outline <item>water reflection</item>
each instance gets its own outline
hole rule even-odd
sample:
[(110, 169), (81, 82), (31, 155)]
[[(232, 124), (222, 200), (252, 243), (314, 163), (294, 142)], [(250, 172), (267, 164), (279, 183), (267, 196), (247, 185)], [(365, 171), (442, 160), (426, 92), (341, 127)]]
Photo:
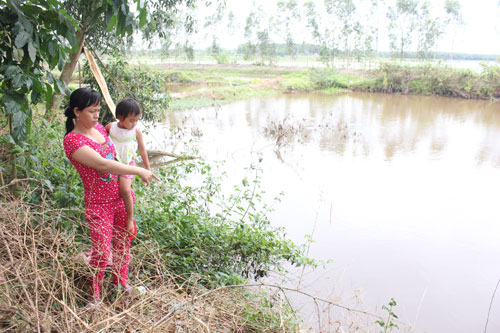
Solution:
[[(495, 150), (500, 124), (500, 103), (420, 96), (393, 96), (381, 94), (360, 94), (352, 93), (338, 96), (312, 95), (288, 95), (282, 97), (252, 100), (225, 107), (217, 113), (224, 112), (225, 116), (218, 119), (216, 126), (220, 129), (239, 126), (238, 122), (244, 117), (246, 126), (252, 128), (255, 134), (268, 126), (270, 122), (286, 119), (290, 125), (301, 123), (308, 132), (299, 133), (298, 142), (316, 144), (322, 150), (332, 151), (341, 155), (348, 154), (367, 156), (380, 153), (389, 161), (402, 154), (425, 154), (431, 158), (439, 158), (446, 151), (450, 134), (454, 134), (455, 127), (465, 124), (481, 126), (481, 131), (486, 133), (475, 157), (478, 163), (490, 161), (498, 166), (499, 152)], [(174, 126), (176, 116), (171, 115), (170, 121)], [(232, 112), (232, 107), (238, 111)]]

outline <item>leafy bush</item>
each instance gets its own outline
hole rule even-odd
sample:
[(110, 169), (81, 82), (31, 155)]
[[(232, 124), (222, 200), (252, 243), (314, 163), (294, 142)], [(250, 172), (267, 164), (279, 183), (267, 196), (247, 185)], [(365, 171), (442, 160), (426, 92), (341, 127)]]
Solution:
[(483, 79), (485, 83), (481, 90), (482, 93), (490, 98), (500, 98), (500, 65), (492, 65), (482, 64), (483, 70), (481, 74), (481, 78)]
[[(133, 98), (138, 102), (142, 110), (142, 119), (149, 122), (154, 123), (161, 120), (164, 116), (169, 106), (170, 98), (166, 90), (166, 85), (167, 81), (163, 73), (143, 66), (130, 66), (121, 55), (116, 55), (101, 70), (106, 81), (109, 92), (115, 103), (125, 98)], [(84, 82), (94, 89), (100, 91), (97, 82), (90, 71), (88, 64), (84, 65)], [(107, 108), (102, 108), (101, 122), (104, 123), (111, 121), (112, 117)]]
[[(70, 218), (66, 221), (62, 220), (63, 228), (73, 231), (81, 226), (68, 221), (75, 219), (84, 220), (83, 208), (84, 206), (82, 182), (76, 170), (65, 156), (62, 143), (65, 131), (63, 121), (52, 122), (40, 117), (36, 117), (33, 122), (31, 133), (22, 149), (16, 156), (18, 171), (18, 178), (26, 178), (38, 180), (31, 182), (33, 190), (28, 191), (26, 187), (21, 189), (26, 195), (25, 200), (31, 203), (37, 204), (44, 200), (49, 202), (56, 208), (64, 208), (63, 215), (67, 214)], [(80, 229), (76, 232), (85, 232)]]
[(315, 88), (319, 90), (323, 89), (334, 88), (349, 88), (349, 83), (346, 78), (342, 76), (337, 74), (334, 70), (322, 70), (315, 69), (310, 71), (310, 76), (311, 80)]
[(227, 53), (219, 53), (215, 58), (217, 64), (228, 64), (229, 62), (229, 58)]
[(500, 66), (483, 64), (483, 69), (481, 73), (476, 73), (469, 69), (453, 69), (445, 66), (428, 64), (421, 64), (413, 66), (390, 63), (384, 63), (373, 73), (375, 77), (372, 84), (366, 85), (361, 88), (364, 90), (394, 93), (433, 95), (467, 98), (479, 98), (488, 99), (500, 97)]
[(187, 74), (183, 72), (173, 72), (169, 74), (168, 74), (166, 78), (167, 82), (170, 83), (189, 83), (193, 81), (193, 79)]
[(310, 91), (314, 88), (310, 78), (308, 74), (302, 73), (291, 73), (293, 74), (289, 74), (284, 77), (284, 85), (285, 89), (290, 90)]
[[(179, 164), (160, 169), (158, 173), (163, 182), (152, 184), (149, 189), (142, 185), (135, 186), (139, 199), (136, 203), (137, 220), (140, 237), (158, 243), (165, 258), (165, 264), (178, 274), (191, 273), (199, 273), (201, 283), (216, 284), (234, 284), (242, 278), (259, 278), (265, 276), (269, 271), (279, 268), (282, 261), (286, 260), (296, 265), (308, 262), (303, 255), (303, 250), (284, 238), (282, 230), (271, 226), (267, 214), (272, 210), (265, 201), (259, 188), (260, 169), (254, 165), (249, 169), (256, 174), (253, 180), (243, 179), (241, 185), (234, 187), (234, 193), (225, 197), (221, 191), (222, 176), (217, 176), (213, 167), (201, 161)], [(195, 185), (191, 179), (198, 179)]]

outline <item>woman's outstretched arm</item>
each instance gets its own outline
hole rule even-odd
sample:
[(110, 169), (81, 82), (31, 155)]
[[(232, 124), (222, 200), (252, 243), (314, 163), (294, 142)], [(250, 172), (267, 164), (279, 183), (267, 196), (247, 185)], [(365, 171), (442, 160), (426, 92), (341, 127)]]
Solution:
[(72, 158), (78, 162), (89, 167), (97, 170), (101, 172), (117, 174), (121, 175), (128, 174), (138, 175), (142, 180), (148, 184), (152, 181), (153, 178), (158, 179), (151, 171), (140, 167), (126, 165), (116, 161), (104, 158), (94, 150), (88, 146), (82, 146), (73, 153)]

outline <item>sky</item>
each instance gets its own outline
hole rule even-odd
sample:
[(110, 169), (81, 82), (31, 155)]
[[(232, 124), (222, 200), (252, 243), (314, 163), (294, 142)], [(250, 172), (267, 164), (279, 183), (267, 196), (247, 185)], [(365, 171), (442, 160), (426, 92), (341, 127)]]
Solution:
[[(455, 35), (449, 34), (443, 36), (437, 46), (435, 51), (487, 54), (500, 54), (500, 5), (499, 0), (460, 0), (464, 25), (459, 28)], [(246, 18), (251, 10), (252, 6), (261, 7), (268, 17), (276, 16), (277, 0), (251, 0), (247, 1), (235, 0), (226, 0), (227, 11), (232, 10), (240, 26), (240, 33), (236, 36), (229, 35), (226, 30), (220, 28), (217, 33), (220, 44), (226, 48), (234, 48), (235, 41), (244, 42), (242, 32)], [(431, 4), (435, 8), (434, 15), (442, 15), (441, 9), (445, 0), (432, 0)], [(309, 37), (305, 26), (297, 26), (296, 36), (304, 35), (303, 39), (308, 39), (312, 42), (311, 38)], [(382, 36), (379, 48), (382, 51), (389, 50), (388, 39)], [(208, 38), (207, 34), (201, 34), (200, 41), (206, 44), (213, 39)], [(383, 16), (379, 21), (385, 30), (386, 20)], [(312, 0), (319, 4), (323, 0)], [(305, 0), (298, 0), (301, 4)], [(382, 35), (386, 36), (387, 32)]]
[(455, 51), (471, 53), (492, 54), (500, 54), (500, 6), (497, 0), (461, 0), (463, 10), (462, 12), (465, 25), (461, 34), (457, 39), (455, 43)]

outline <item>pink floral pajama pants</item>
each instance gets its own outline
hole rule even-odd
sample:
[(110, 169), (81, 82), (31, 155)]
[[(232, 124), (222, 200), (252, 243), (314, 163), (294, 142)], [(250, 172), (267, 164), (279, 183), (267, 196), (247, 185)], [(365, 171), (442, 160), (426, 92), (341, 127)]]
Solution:
[(128, 268), (130, 256), (130, 245), (131, 241), (126, 238), (126, 223), (127, 215), (124, 204), (121, 198), (109, 203), (99, 204), (86, 204), (86, 218), (89, 224), (92, 246), (92, 251), (90, 261), (90, 265), (97, 269), (91, 280), (92, 293), (94, 298), (99, 298), (101, 290), (101, 283), (103, 279), (110, 255), (111, 247), (112, 242), (113, 272), (113, 283), (117, 286), (119, 282), (122, 286), (127, 284)]

